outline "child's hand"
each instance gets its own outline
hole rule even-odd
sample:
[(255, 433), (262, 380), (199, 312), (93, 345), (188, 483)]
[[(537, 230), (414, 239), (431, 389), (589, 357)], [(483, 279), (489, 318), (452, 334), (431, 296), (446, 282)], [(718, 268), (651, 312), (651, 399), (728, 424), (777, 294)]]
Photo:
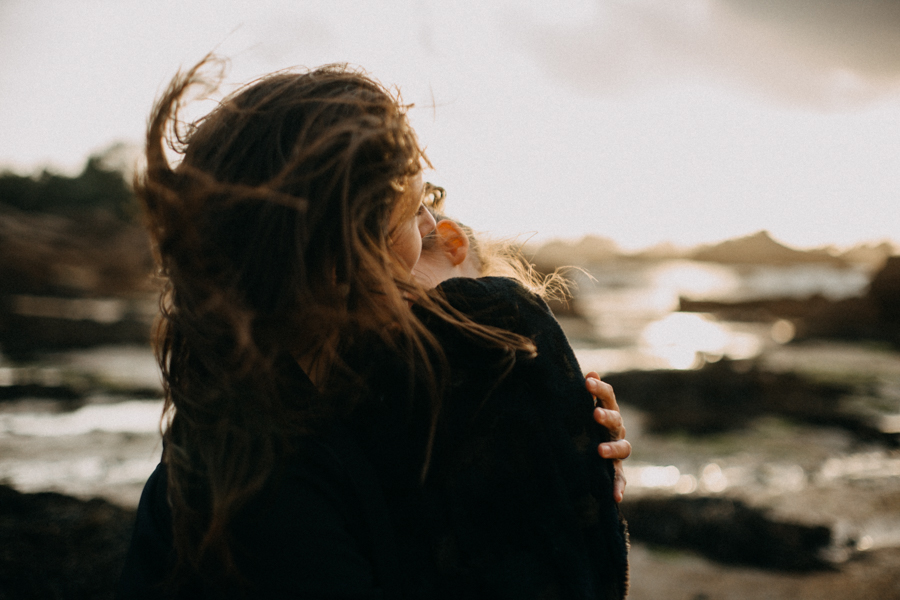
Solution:
[(598, 403), (594, 411), (594, 417), (596, 421), (610, 431), (612, 441), (600, 444), (598, 450), (601, 456), (613, 460), (615, 469), (614, 498), (616, 502), (621, 502), (624, 497), (626, 483), (622, 461), (630, 456), (632, 448), (630, 443), (624, 439), (626, 430), (619, 409), (612, 386), (602, 381), (597, 373), (591, 372), (586, 375), (586, 387)]

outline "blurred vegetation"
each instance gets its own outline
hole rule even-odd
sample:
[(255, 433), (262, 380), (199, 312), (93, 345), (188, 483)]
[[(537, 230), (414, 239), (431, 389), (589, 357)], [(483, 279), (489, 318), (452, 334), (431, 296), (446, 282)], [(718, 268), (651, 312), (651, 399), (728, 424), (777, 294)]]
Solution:
[(136, 201), (131, 187), (122, 171), (108, 165), (105, 154), (97, 154), (89, 157), (83, 170), (78, 176), (70, 177), (45, 170), (36, 175), (21, 175), (8, 171), (0, 172), (0, 203), (25, 212), (58, 214), (71, 217), (87, 213), (106, 212), (124, 220), (133, 220), (137, 214)]
[[(140, 298), (155, 289), (150, 280), (153, 264), (149, 240), (140, 222), (137, 201), (130, 184), (134, 151), (125, 144), (116, 144), (88, 158), (80, 173), (74, 175), (45, 170), (28, 176), (8, 171), (0, 172), (0, 342), (5, 352), (21, 343), (40, 343), (45, 328), (48, 340), (66, 339), (79, 332), (82, 325), (101, 325), (111, 330), (115, 324), (105, 324), (86, 313), (78, 313), (76, 305), (40, 312), (41, 301), (30, 296), (70, 299)], [(100, 336), (87, 332), (83, 337)]]

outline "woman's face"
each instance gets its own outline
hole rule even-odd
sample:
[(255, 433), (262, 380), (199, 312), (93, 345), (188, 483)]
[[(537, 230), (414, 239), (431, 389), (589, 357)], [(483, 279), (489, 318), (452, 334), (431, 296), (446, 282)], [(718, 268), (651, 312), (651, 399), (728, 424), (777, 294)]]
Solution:
[(432, 232), (435, 228), (435, 221), (433, 216), (424, 206), (421, 201), (424, 197), (424, 186), (421, 173), (410, 181), (410, 186), (407, 193), (414, 194), (419, 199), (418, 210), (412, 215), (406, 213), (400, 216), (397, 221), (391, 223), (391, 242), (393, 250), (398, 254), (406, 271), (411, 271), (418, 261), (422, 251), (422, 238)]

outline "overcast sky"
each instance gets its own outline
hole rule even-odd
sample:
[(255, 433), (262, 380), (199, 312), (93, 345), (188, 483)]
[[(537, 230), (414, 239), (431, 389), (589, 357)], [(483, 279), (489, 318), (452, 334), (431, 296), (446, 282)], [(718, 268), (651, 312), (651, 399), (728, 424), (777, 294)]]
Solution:
[(604, 0), (326, 1), (234, 2), (191, 0), (0, 0), (0, 166), (26, 173), (46, 166), (75, 173), (89, 155), (117, 141), (139, 142), (152, 101), (180, 66), (190, 66), (211, 49), (232, 60), (227, 82), (239, 83), (266, 72), (295, 65), (349, 62), (360, 65), (384, 83), (398, 85), (405, 100), (416, 105), (410, 114), (436, 168), (427, 178), (449, 190), (449, 212), (478, 229), (501, 235), (534, 234), (540, 239), (598, 234), (632, 249), (667, 241), (683, 244), (716, 241), (765, 229), (784, 242), (803, 247), (900, 238), (900, 0)]

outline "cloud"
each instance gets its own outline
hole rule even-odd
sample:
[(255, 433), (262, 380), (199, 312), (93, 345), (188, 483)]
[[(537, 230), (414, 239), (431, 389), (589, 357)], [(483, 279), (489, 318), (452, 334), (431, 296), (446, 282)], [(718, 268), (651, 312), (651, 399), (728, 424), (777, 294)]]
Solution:
[(257, 58), (273, 68), (277, 68), (303, 61), (303, 57), (327, 50), (336, 44), (337, 37), (327, 21), (314, 13), (301, 13), (295, 10), (263, 11), (248, 21), (247, 40), (256, 40), (251, 52)]
[(557, 20), (549, 24), (523, 9), (509, 7), (505, 24), (518, 44), (552, 76), (588, 94), (617, 94), (676, 82), (704, 81), (739, 88), (790, 103), (829, 109), (842, 109), (864, 104), (889, 93), (900, 92), (900, 0), (663, 0), (595, 0), (591, 12), (576, 23)]

